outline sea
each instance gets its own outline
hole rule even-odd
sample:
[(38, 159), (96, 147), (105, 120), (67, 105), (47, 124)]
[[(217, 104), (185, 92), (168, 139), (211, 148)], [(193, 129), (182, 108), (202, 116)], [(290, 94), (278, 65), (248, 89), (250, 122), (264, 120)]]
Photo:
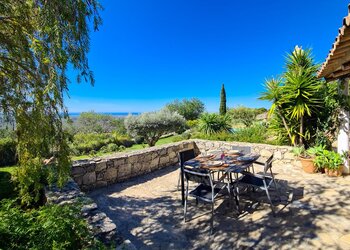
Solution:
[[(136, 116), (141, 114), (141, 112), (95, 112), (99, 114), (109, 115), (118, 118), (123, 118), (129, 115), (131, 115)], [(80, 115), (80, 112), (70, 112), (68, 113), (70, 117), (71, 118), (73, 119), (76, 118)]]

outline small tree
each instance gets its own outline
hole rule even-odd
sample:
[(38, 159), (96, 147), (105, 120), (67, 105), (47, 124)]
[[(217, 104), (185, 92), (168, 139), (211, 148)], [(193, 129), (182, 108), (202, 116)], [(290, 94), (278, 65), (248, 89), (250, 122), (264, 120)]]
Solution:
[(226, 94), (224, 84), (222, 84), (222, 86), (220, 96), (220, 109), (219, 111), (220, 115), (225, 115), (227, 111), (226, 100)]
[(255, 119), (257, 113), (256, 109), (249, 108), (247, 107), (241, 106), (239, 107), (230, 109), (229, 112), (232, 118), (233, 119), (239, 122), (242, 122), (246, 127), (250, 127), (253, 123)]
[(200, 116), (204, 111), (205, 107), (203, 102), (196, 98), (189, 99), (191, 100), (183, 99), (182, 101), (176, 100), (172, 102), (167, 104), (165, 108), (171, 111), (172, 112), (176, 112), (181, 115), (187, 120), (195, 120), (199, 118)]
[(77, 120), (74, 125), (75, 129), (77, 132), (88, 133), (104, 133), (117, 132), (121, 134), (125, 134), (126, 133), (122, 118), (116, 118), (110, 115), (96, 113), (92, 111), (93, 112), (82, 112), (79, 116)]
[(128, 116), (125, 120), (125, 126), (129, 134), (134, 137), (143, 137), (144, 139), (150, 147), (155, 145), (162, 135), (173, 132), (177, 131), (185, 126), (185, 120), (182, 116), (175, 112), (172, 112), (166, 109), (156, 112), (152, 112), (144, 113), (139, 116)]

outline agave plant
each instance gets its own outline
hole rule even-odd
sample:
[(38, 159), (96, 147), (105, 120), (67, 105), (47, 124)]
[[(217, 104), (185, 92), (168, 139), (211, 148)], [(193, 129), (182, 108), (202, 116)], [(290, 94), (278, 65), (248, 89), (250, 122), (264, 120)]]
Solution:
[(203, 133), (209, 135), (225, 131), (229, 131), (231, 128), (230, 121), (230, 117), (227, 115), (220, 115), (213, 113), (206, 113), (201, 116), (201, 117), (199, 121), (199, 130)]

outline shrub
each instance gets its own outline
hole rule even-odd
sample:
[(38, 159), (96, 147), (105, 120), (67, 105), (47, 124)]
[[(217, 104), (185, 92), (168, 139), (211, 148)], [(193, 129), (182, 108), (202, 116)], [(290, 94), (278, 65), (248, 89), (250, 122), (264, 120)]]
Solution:
[(88, 134), (83, 133), (79, 133), (75, 135), (74, 136), (72, 147), (80, 154), (87, 154), (91, 152), (92, 150), (97, 151), (101, 149), (104, 146), (110, 143), (114, 143), (115, 139), (111, 134), (107, 133), (103, 133), (99, 134), (95, 133), (86, 133)]
[(246, 127), (248, 127), (252, 125), (255, 119), (257, 114), (257, 111), (258, 110), (250, 108), (241, 106), (239, 107), (230, 109), (229, 112), (229, 113), (233, 120), (243, 123)]
[(198, 119), (203, 112), (205, 107), (203, 102), (198, 99), (194, 98), (190, 99), (191, 100), (183, 99), (182, 101), (176, 100), (174, 102), (167, 104), (165, 108), (171, 111), (172, 112), (176, 112), (182, 116), (187, 120), (194, 120)]
[(255, 143), (264, 143), (277, 144), (273, 141), (269, 141), (267, 137), (267, 128), (262, 125), (258, 124), (247, 128), (243, 128), (233, 132), (226, 131), (222, 131), (217, 133), (209, 134), (201, 133), (197, 133), (193, 135), (194, 138), (211, 140), (228, 141), (248, 142)]
[(143, 113), (139, 116), (128, 116), (125, 120), (125, 125), (129, 134), (134, 137), (143, 137), (149, 146), (154, 146), (161, 136), (169, 133), (177, 131), (185, 126), (185, 120), (182, 116), (175, 112), (174, 113), (166, 109), (156, 112)]
[(87, 224), (80, 214), (80, 206), (72, 205), (49, 205), (41, 207), (35, 211), (35, 209), (24, 211), (18, 206), (14, 200), (6, 200), (0, 201), (0, 249), (87, 249), (85, 248), (101, 249), (105, 247), (100, 243), (94, 240), (88, 228)]
[(0, 141), (0, 166), (12, 165), (16, 164), (17, 160), (16, 153), (16, 143), (14, 139), (7, 137), (9, 138), (1, 138)]
[(203, 133), (209, 135), (210, 135), (224, 131), (229, 131), (231, 128), (230, 123), (230, 119), (228, 115), (223, 116), (213, 113), (207, 113), (202, 115), (199, 121), (199, 130)]
[(125, 134), (126, 132), (123, 119), (114, 117), (110, 115), (105, 114), (101, 114), (93, 112), (82, 112), (79, 116), (76, 122), (72, 124), (74, 129), (76, 133), (110, 133), (115, 131), (121, 134)]

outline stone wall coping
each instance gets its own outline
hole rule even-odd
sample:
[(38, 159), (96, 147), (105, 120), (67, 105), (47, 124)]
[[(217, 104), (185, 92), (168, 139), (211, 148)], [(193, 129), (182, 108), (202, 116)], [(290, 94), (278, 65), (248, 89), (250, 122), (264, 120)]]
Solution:
[(234, 141), (222, 141), (214, 140), (196, 139), (191, 139), (187, 141), (200, 142), (204, 142), (211, 143), (209, 142), (216, 143), (233, 144), (249, 146), (256, 146), (273, 148), (278, 149), (287, 149), (291, 150), (294, 148), (291, 146), (279, 145), (275, 145), (259, 143), (242, 142)]
[(175, 142), (152, 147), (138, 150), (126, 152), (119, 152), (104, 156), (100, 157), (74, 161), (73, 163), (73, 167), (82, 166), (82, 165), (91, 164), (102, 162), (107, 162), (108, 160), (112, 160), (131, 157), (132, 156), (138, 156), (142, 155), (146, 153), (155, 152), (163, 149), (167, 149), (171, 147), (183, 145), (185, 143), (189, 144), (198, 142), (205, 143), (213, 143), (232, 144), (250, 146), (255, 146), (268, 148), (279, 149), (285, 149), (290, 150), (294, 147), (288, 146), (282, 146), (266, 144), (256, 143), (241, 142), (231, 141), (219, 141), (199, 139), (190, 139), (188, 140), (184, 140), (179, 142)]

